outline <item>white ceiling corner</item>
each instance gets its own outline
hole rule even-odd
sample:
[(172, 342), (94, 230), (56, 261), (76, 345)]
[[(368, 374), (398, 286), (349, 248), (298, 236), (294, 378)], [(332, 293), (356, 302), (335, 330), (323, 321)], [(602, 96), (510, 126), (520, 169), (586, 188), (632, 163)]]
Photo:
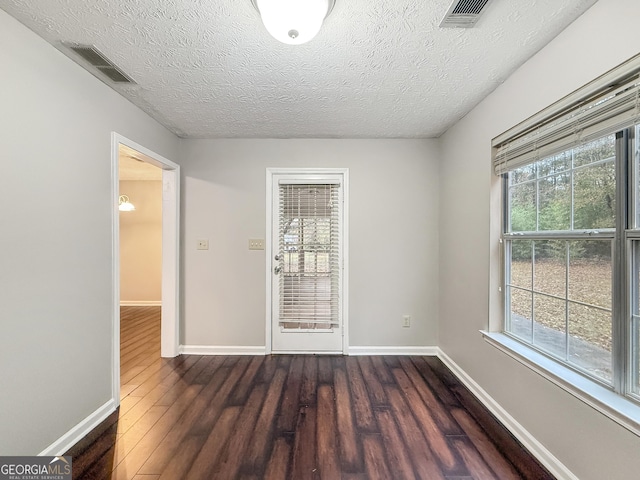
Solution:
[(516, 70), (597, 0), (493, 0), (474, 29), (443, 29), (438, 27), (452, 0), (337, 0), (319, 35), (307, 44), (296, 46), (282, 45), (267, 34), (250, 0), (0, 0), (0, 7), (60, 49), (62, 42), (94, 45), (138, 84), (113, 88), (178, 135), (187, 138), (304, 138), (308, 137), (351, 138), (421, 138), (438, 137)]

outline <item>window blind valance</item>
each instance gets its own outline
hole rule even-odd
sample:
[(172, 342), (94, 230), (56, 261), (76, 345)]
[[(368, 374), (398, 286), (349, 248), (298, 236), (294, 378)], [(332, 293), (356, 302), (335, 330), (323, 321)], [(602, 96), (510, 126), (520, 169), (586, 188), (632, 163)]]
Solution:
[(595, 80), (494, 139), (492, 143), (493, 164), (495, 173), (499, 175), (534, 162), (538, 160), (581, 144), (601, 137), (640, 122), (640, 54)]

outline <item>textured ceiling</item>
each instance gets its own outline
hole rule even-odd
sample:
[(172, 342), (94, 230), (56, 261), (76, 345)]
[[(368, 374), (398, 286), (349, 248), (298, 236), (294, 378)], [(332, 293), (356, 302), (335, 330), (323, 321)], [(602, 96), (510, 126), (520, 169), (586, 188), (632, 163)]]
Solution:
[(62, 41), (94, 45), (139, 84), (115, 89), (179, 136), (198, 138), (243, 137), (340, 137), (347, 138), (406, 137), (437, 137), (463, 116), (519, 66), (567, 26), (597, 0), (493, 0), (474, 29), (442, 29), (438, 27), (452, 0), (338, 0), (318, 36), (305, 45), (291, 46), (279, 43), (268, 34), (249, 0), (0, 0), (0, 7), (60, 49)]

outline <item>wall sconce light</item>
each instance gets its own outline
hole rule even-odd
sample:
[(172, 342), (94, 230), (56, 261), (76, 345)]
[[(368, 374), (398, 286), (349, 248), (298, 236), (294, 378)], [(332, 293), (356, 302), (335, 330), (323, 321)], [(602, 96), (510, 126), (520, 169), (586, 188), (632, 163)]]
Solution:
[(251, 0), (254, 6), (259, 12), (265, 27), (270, 34), (279, 41), (287, 44), (298, 45), (308, 42), (316, 36), (320, 29), (324, 20), (332, 10), (336, 0)]
[(126, 212), (135, 210), (135, 206), (132, 203), (131, 204), (127, 195), (120, 195), (119, 198), (119, 211), (126, 211)]

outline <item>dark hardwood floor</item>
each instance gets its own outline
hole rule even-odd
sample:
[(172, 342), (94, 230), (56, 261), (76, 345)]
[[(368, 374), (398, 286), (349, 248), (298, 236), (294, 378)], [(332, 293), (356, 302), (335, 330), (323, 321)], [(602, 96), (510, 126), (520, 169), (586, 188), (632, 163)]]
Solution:
[(259, 357), (216, 356), (181, 356), (170, 360), (159, 357), (160, 307), (122, 307), (121, 335), (121, 407), (66, 454), (73, 456), (73, 478), (84, 479), (176, 480), (181, 479), (385, 479), (553, 479), (507, 432), (436, 357), (263, 356)]

